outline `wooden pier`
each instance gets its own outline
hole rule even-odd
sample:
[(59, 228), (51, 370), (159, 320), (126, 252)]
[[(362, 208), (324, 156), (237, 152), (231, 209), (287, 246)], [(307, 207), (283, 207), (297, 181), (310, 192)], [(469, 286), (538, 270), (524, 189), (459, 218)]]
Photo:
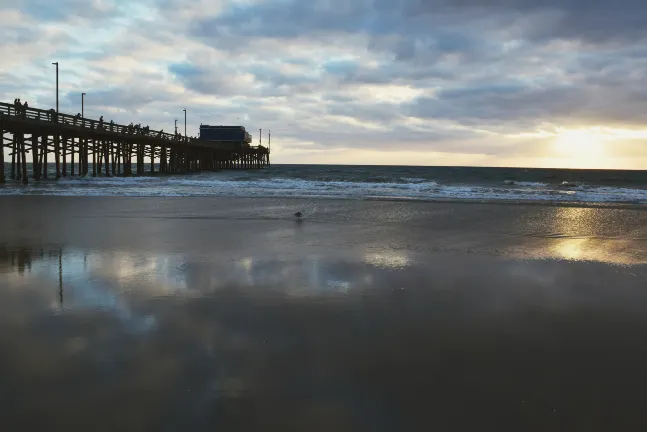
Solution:
[[(7, 177), (28, 184), (29, 174), (35, 180), (48, 179), (48, 163), (55, 164), (55, 178), (71, 176), (119, 176), (144, 175), (156, 172), (177, 174), (228, 169), (260, 169), (269, 165), (269, 149), (262, 146), (251, 146), (247, 143), (224, 141), (220, 142), (203, 140), (151, 130), (131, 124), (127, 126), (60, 113), (52, 110), (19, 107), (13, 104), (0, 103), (0, 183), (4, 183)], [(4, 148), (9, 148), (10, 172), (5, 174), (5, 162)], [(27, 160), (30, 156), (33, 168), (29, 173)]]

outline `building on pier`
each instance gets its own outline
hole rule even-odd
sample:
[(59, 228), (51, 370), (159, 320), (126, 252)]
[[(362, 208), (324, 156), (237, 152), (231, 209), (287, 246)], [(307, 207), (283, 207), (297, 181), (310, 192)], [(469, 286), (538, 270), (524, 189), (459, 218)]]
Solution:
[(252, 137), (243, 126), (222, 126), (200, 125), (200, 139), (212, 142), (223, 143), (229, 143), (238, 145), (241, 147), (249, 147), (252, 141)]

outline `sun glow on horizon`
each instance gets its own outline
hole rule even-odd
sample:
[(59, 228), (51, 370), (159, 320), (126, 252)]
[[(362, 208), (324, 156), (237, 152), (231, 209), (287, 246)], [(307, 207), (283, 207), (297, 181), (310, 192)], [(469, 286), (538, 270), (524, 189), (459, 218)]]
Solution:
[(568, 159), (573, 162), (572, 168), (596, 168), (604, 165), (606, 153), (605, 148), (605, 144), (610, 138), (607, 134), (596, 132), (595, 130), (581, 129), (576, 129), (572, 130), (563, 130), (558, 133), (553, 141), (553, 146), (556, 157)]

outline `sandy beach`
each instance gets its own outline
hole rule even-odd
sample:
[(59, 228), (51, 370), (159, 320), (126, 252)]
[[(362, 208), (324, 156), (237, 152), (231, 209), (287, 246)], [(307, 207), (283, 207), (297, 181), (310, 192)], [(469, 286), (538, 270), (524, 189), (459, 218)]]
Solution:
[[(0, 200), (0, 359), (0, 426), (1, 430), (131, 431), (222, 430), (397, 431), (432, 430), (573, 431), (642, 430), (646, 427), (644, 385), (647, 379), (647, 290), (647, 212), (640, 206), (572, 206), (315, 199), (4, 196)], [(293, 212), (303, 211), (305, 220), (295, 221)]]

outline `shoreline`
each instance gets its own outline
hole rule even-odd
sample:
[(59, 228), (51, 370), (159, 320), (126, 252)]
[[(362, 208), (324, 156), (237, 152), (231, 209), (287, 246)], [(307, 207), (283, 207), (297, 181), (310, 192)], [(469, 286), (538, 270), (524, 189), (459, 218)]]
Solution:
[[(195, 194), (191, 195), (151, 194), (104, 194), (62, 193), (17, 193), (0, 193), (0, 198), (5, 197), (49, 197), (72, 198), (121, 198), (138, 199), (142, 198), (171, 199), (183, 198), (190, 199), (219, 199), (290, 200), (313, 200), (351, 202), (355, 201), (378, 202), (432, 203), (444, 204), (465, 204), (525, 206), (565, 207), (586, 208), (610, 208), (640, 210), (647, 210), (647, 203), (615, 201), (598, 202), (594, 201), (570, 201), (564, 200), (560, 201), (542, 200), (505, 199), (459, 198), (449, 199), (437, 198), (393, 197), (370, 196), (358, 197), (352, 196), (344, 197), (324, 195), (290, 196), (270, 195), (266, 196), (252, 195), (231, 195)], [(4, 187), (0, 184), (0, 190)]]
[[(4, 221), (0, 235), (8, 244), (39, 243), (47, 239), (54, 243), (88, 248), (93, 246), (119, 248), (131, 241), (133, 246), (145, 251), (148, 244), (154, 250), (177, 251), (185, 245), (184, 230), (200, 230), (202, 237), (196, 237), (191, 247), (204, 252), (223, 247), (237, 247), (242, 229), (253, 250), (278, 250), (289, 255), (295, 254), (291, 241), (308, 242), (309, 248), (302, 253), (339, 253), (357, 248), (345, 240), (355, 238), (366, 249), (363, 253), (404, 254), (411, 257), (444, 252), (505, 256), (514, 259), (542, 259), (553, 258), (571, 261), (594, 261), (621, 264), (647, 264), (647, 250), (644, 245), (647, 235), (647, 214), (644, 207), (627, 206), (538, 205), (532, 204), (444, 202), (278, 198), (167, 197), (46, 196), (13, 196), (0, 199), (0, 216)], [(296, 211), (304, 212), (304, 219), (297, 222), (293, 216)]]

